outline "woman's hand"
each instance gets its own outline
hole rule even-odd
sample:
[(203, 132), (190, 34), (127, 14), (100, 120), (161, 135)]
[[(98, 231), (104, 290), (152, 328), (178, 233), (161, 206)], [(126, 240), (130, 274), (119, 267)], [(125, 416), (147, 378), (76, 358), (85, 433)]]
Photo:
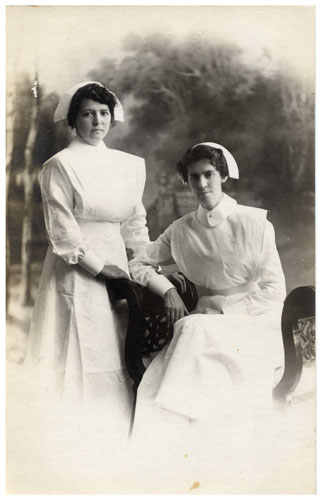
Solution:
[(164, 304), (166, 312), (166, 316), (167, 322), (169, 326), (189, 313), (183, 301), (175, 288), (171, 288), (165, 293), (164, 298)]
[(105, 265), (101, 271), (100, 275), (102, 275), (107, 278), (111, 279), (115, 279), (122, 278), (130, 279), (127, 273), (126, 272), (115, 265)]

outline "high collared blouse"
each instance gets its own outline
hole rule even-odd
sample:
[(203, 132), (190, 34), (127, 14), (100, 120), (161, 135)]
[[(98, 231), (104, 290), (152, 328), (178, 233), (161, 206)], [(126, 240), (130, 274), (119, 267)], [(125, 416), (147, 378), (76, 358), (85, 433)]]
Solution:
[(123, 242), (135, 252), (149, 241), (146, 224), (146, 213), (141, 200), (145, 182), (145, 165), (143, 159), (127, 153), (107, 148), (102, 140), (98, 146), (91, 146), (77, 136), (70, 145), (49, 159), (44, 165), (41, 174), (41, 187), (45, 222), (49, 243), (54, 254), (60, 257), (68, 264), (79, 264), (95, 276), (101, 271), (104, 265), (110, 263), (125, 268)]
[[(149, 244), (130, 264), (131, 274), (139, 281), (162, 296), (172, 285), (167, 279), (156, 272), (158, 265), (175, 263), (180, 271), (198, 287), (207, 289), (215, 296), (223, 296), (221, 303), (217, 302), (217, 307), (224, 313), (225, 307), (242, 298), (249, 314), (254, 315), (262, 313), (269, 309), (273, 302), (283, 300), (285, 296), (285, 280), (275, 241), (274, 227), (266, 218), (266, 210), (239, 205), (233, 198), (225, 195), (216, 207), (209, 211), (200, 206), (196, 212), (190, 213), (172, 223), (155, 242)], [(234, 291), (249, 290), (242, 294)]]

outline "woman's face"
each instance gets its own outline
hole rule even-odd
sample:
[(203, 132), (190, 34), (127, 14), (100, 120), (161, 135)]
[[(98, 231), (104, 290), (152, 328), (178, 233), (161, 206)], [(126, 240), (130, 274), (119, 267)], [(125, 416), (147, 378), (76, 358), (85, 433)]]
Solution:
[(188, 166), (188, 183), (198, 202), (204, 209), (211, 210), (221, 201), (223, 195), (222, 190), (222, 184), (227, 179), (222, 179), (219, 172), (215, 168), (206, 158), (193, 163)]
[(99, 103), (90, 99), (82, 99), (80, 109), (77, 114), (75, 124), (77, 132), (87, 143), (94, 146), (98, 144), (107, 134), (109, 130), (111, 121), (111, 116), (109, 108), (106, 104)]

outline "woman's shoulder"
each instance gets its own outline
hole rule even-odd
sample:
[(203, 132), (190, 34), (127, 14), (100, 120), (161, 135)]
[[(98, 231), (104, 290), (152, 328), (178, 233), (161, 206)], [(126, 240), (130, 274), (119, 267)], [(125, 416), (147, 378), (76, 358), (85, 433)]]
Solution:
[(188, 213), (173, 221), (171, 225), (172, 229), (175, 229), (180, 227), (189, 226), (196, 220), (196, 211), (194, 211)]
[(247, 219), (248, 220), (266, 220), (267, 216), (267, 210), (265, 209), (243, 205), (237, 204), (236, 207), (235, 213), (236, 213), (243, 218)]
[(114, 149), (109, 148), (108, 151), (120, 161), (122, 161), (123, 164), (131, 166), (136, 166), (139, 168), (144, 168), (145, 166), (145, 162), (144, 158), (138, 156), (130, 153)]
[(145, 160), (142, 158), (133, 154), (117, 150), (113, 150), (109, 149), (110, 160), (112, 155), (113, 161), (117, 167), (123, 171), (124, 176), (126, 176), (130, 179), (136, 179), (135, 181), (139, 189), (139, 194), (144, 189), (144, 185), (146, 180), (146, 175)]
[(267, 216), (267, 210), (260, 208), (256, 207), (252, 207), (238, 204), (235, 211), (232, 215), (231, 220), (234, 225), (243, 228), (243, 231), (254, 234), (263, 234), (267, 223), (268, 223)]
[(62, 179), (66, 180), (71, 178), (71, 170), (69, 166), (71, 162), (69, 149), (65, 148), (66, 149), (61, 150), (48, 159), (42, 166), (40, 176), (41, 184), (43, 185), (48, 184), (55, 180), (58, 181)]
[(56, 153), (43, 163), (43, 169), (45, 166), (45, 168), (53, 166), (53, 167), (64, 164), (67, 162), (70, 152), (68, 148), (64, 148)]

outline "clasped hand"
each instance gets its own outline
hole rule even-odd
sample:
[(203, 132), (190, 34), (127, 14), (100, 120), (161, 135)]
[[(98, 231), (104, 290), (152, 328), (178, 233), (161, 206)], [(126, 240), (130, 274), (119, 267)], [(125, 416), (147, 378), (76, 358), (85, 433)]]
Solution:
[(187, 309), (183, 301), (175, 288), (171, 288), (165, 293), (164, 298), (164, 303), (166, 314), (166, 319), (169, 326), (186, 315), (189, 314)]
[(123, 278), (130, 279), (128, 274), (117, 266), (115, 265), (105, 265), (102, 270), (100, 274), (107, 278), (112, 279), (116, 279)]

